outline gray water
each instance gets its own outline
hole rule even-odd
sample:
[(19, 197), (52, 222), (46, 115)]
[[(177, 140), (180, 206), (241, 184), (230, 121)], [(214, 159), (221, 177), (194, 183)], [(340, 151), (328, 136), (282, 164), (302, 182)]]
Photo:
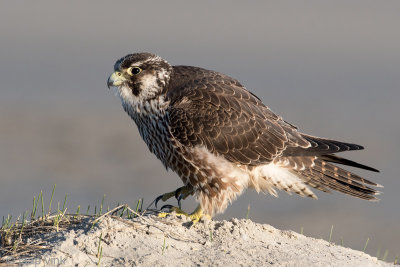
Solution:
[[(49, 200), (53, 186), (57, 183), (56, 200), (62, 203), (66, 192), (69, 196), (69, 209), (74, 211), (79, 204), (85, 212), (88, 205), (98, 205), (106, 193), (105, 206), (115, 206), (118, 202), (133, 205), (143, 196), (146, 205), (160, 194), (177, 188), (181, 183), (175, 174), (166, 172), (159, 161), (148, 152), (133, 123), (123, 111), (118, 99), (106, 88), (106, 81), (116, 59), (128, 53), (146, 51), (157, 53), (173, 64), (194, 65), (216, 70), (237, 78), (277, 113), (306, 133), (365, 145), (366, 150), (342, 155), (382, 170), (379, 174), (363, 171), (359, 173), (385, 186), (379, 203), (371, 203), (335, 193), (329, 195), (318, 191), (319, 201), (281, 194), (279, 198), (248, 192), (235, 201), (219, 219), (246, 216), (247, 208), (251, 204), (249, 217), (257, 222), (268, 223), (282, 229), (304, 230), (304, 234), (328, 239), (331, 225), (335, 225), (332, 240), (339, 244), (342, 236), (346, 246), (361, 250), (369, 236), (368, 252), (375, 256), (378, 249), (389, 250), (389, 259), (400, 253), (399, 171), (400, 95), (400, 4), (395, 1), (338, 1), (332, 2), (310, 1), (305, 4), (297, 1), (261, 2), (253, 4), (205, 1), (190, 4), (176, 1), (143, 2), (123, 1), (114, 2), (92, 1), (77, 1), (73, 3), (2, 1), (0, 8), (0, 217), (10, 213), (16, 216), (31, 208), (33, 196), (43, 190), (45, 199)], [(196, 205), (190, 200), (184, 203), (184, 208), (190, 210)]]

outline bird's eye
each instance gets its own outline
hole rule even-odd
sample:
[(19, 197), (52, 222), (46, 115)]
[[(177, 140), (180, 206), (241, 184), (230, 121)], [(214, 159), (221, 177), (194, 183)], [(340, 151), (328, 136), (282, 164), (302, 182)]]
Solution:
[(136, 75), (140, 73), (142, 70), (141, 68), (137, 67), (132, 67), (128, 69), (128, 74), (132, 75)]

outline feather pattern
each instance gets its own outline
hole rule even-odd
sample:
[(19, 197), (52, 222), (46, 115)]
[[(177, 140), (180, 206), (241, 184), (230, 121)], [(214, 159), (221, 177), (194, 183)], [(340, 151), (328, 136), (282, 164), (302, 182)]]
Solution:
[[(183, 145), (192, 147), (205, 145), (212, 153), (220, 155), (237, 164), (253, 166), (268, 163), (281, 154), (288, 144), (298, 147), (309, 147), (310, 143), (298, 133), (296, 128), (286, 122), (276, 115), (257, 98), (246, 90), (239, 82), (227, 76), (214, 72), (192, 67), (174, 67), (174, 78), (178, 81), (170, 85), (167, 96), (171, 103), (168, 109), (168, 123), (172, 135)], [(183, 79), (178, 75), (186, 75), (192, 79)]]

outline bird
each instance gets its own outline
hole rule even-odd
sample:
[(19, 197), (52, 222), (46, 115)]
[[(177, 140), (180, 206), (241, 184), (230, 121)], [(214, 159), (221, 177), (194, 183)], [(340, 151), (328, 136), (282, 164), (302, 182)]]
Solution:
[[(183, 186), (171, 192), (163, 194), (156, 199), (156, 203), (161, 200), (165, 201), (175, 196), (178, 200), (179, 207), (165, 205), (170, 210), (188, 216), (195, 223), (206, 216), (211, 217), (224, 212), (230, 203), (243, 193), (247, 188), (277, 196), (279, 190), (297, 194), (304, 197), (317, 198), (312, 188), (325, 192), (338, 191), (354, 197), (371, 201), (380, 200), (376, 197), (380, 192), (374, 187), (383, 187), (345, 169), (340, 164), (379, 173), (376, 169), (339, 156), (335, 153), (354, 150), (362, 150), (364, 146), (314, 136), (303, 133), (295, 126), (277, 115), (254, 94), (248, 90), (237, 80), (219, 72), (194, 66), (172, 65), (156, 54), (144, 52), (129, 54), (116, 61), (113, 73), (108, 77), (107, 85), (121, 101), (123, 108), (136, 124), (140, 135), (152, 153), (162, 162), (166, 169), (174, 171), (183, 182)], [(188, 214), (180, 209), (180, 200), (193, 195), (199, 204), (193, 213)]]

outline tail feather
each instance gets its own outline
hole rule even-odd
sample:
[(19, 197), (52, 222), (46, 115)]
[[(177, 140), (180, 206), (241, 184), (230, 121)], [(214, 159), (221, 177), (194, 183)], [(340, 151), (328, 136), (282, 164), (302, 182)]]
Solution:
[(379, 186), (379, 185), (341, 168), (320, 159), (316, 159), (313, 166), (311, 166), (302, 171), (296, 171), (301, 179), (307, 184), (317, 189), (321, 190), (320, 188), (327, 190), (328, 188), (359, 198), (369, 200), (379, 200), (375, 196), (379, 194), (380, 192), (372, 188), (365, 185), (366, 184), (375, 186)]
[(358, 188), (368, 190), (371, 189), (363, 184), (377, 185), (376, 184), (357, 175), (345, 170), (338, 167), (332, 164), (327, 163), (324, 161), (319, 161), (317, 160), (315, 165), (313, 168), (313, 170), (320, 172), (320, 173), (333, 178), (338, 181), (340, 181), (346, 184), (352, 185)]
[[(338, 181), (320, 173), (310, 171), (313, 173), (308, 173), (307, 176), (307, 180), (309, 176), (314, 176), (313, 181), (317, 181), (318, 187), (314, 187), (317, 189), (322, 185), (326, 188), (328, 188), (349, 195), (362, 199), (374, 201), (378, 200), (377, 198), (370, 194), (361, 192), (357, 189), (352, 188), (351, 186), (347, 185), (340, 181)], [(331, 192), (330, 190), (327, 192)], [(305, 183), (309, 184), (308, 182)], [(312, 186), (312, 184), (309, 185)]]
[(253, 176), (252, 186), (258, 191), (268, 192), (276, 196), (275, 188), (289, 192), (294, 192), (300, 195), (315, 198), (317, 197), (307, 187), (314, 188), (324, 192), (338, 191), (358, 198), (374, 201), (379, 200), (376, 197), (380, 192), (369, 186), (381, 187), (381, 185), (375, 183), (331, 163), (329, 162), (344, 164), (355, 167), (374, 170), (373, 168), (345, 159), (337, 157), (333, 155), (324, 155), (322, 156), (315, 156), (283, 157), (276, 158), (273, 163), (258, 167), (253, 170)]
[[(340, 157), (337, 156), (332, 154), (326, 154), (328, 155), (323, 155), (319, 157), (321, 159), (328, 162), (336, 163), (349, 166), (367, 170), (375, 172), (379, 172), (380, 171), (376, 169), (369, 166), (364, 165), (354, 161)], [(377, 185), (373, 183), (370, 185), (372, 185), (376, 186)]]
[(365, 148), (360, 145), (349, 143), (342, 142), (334, 140), (317, 137), (304, 134), (301, 134), (302, 137), (310, 143), (310, 146), (306, 148), (299, 146), (291, 146), (287, 147), (285, 151), (283, 152), (282, 156), (311, 156), (324, 155), (331, 154), (339, 152), (355, 150), (361, 150)]

